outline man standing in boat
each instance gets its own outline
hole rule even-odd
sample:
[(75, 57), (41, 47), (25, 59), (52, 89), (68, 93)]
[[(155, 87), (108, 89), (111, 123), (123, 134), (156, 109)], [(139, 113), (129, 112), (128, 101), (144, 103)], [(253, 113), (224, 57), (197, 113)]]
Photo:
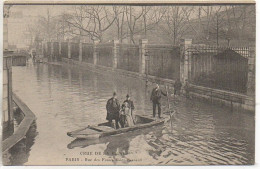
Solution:
[(152, 101), (153, 105), (153, 117), (157, 116), (156, 115), (156, 105), (158, 108), (158, 117), (161, 118), (161, 97), (162, 95), (167, 96), (167, 94), (163, 92), (160, 88), (158, 84), (156, 84), (156, 86), (152, 91), (150, 100)]
[(115, 120), (116, 125), (116, 129), (120, 128), (119, 127), (119, 123), (118, 125), (119, 119), (120, 104), (117, 98), (116, 97), (116, 92), (114, 92), (113, 95), (113, 97), (108, 100), (106, 106), (107, 111), (107, 115), (106, 119), (110, 122), (110, 125), (112, 125), (112, 120)]

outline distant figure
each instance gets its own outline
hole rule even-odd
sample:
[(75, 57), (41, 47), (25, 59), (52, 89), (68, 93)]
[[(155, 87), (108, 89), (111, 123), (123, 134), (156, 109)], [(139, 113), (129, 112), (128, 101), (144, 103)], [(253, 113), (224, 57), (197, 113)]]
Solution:
[(181, 79), (177, 79), (174, 84), (174, 96), (179, 95), (180, 95), (180, 91), (181, 91), (182, 84), (180, 80)]
[(115, 120), (116, 125), (116, 129), (120, 128), (119, 127), (119, 123), (118, 125), (119, 119), (120, 104), (116, 97), (116, 92), (114, 92), (113, 95), (113, 97), (108, 100), (106, 106), (107, 112), (107, 116), (106, 118), (109, 122), (112, 127), (112, 120)]
[(162, 95), (167, 96), (167, 94), (163, 92), (160, 88), (158, 84), (156, 84), (156, 86), (152, 91), (150, 100), (153, 102), (153, 117), (157, 116), (156, 115), (156, 106), (158, 106), (158, 117), (161, 118), (161, 95), (164, 94)]
[(121, 127), (127, 127), (134, 126), (135, 122), (134, 108), (134, 104), (132, 100), (131, 100), (129, 95), (127, 93), (126, 100), (123, 102), (122, 107), (122, 108), (120, 116), (120, 123)]
[(32, 61), (35, 62), (36, 56), (36, 52), (37, 51), (33, 50), (31, 52)]
[(185, 91), (186, 98), (190, 98), (189, 91), (190, 93), (190, 84), (187, 78), (185, 81), (184, 89)]

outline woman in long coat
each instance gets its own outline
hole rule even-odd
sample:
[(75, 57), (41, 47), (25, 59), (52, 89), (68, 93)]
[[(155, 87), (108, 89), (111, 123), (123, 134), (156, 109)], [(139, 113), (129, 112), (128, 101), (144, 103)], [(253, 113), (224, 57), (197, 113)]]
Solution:
[(134, 111), (133, 113), (134, 109), (134, 105), (132, 100), (130, 100), (130, 96), (128, 95), (127, 95), (125, 100), (122, 105), (120, 121), (121, 127), (127, 127), (134, 126), (135, 122)]

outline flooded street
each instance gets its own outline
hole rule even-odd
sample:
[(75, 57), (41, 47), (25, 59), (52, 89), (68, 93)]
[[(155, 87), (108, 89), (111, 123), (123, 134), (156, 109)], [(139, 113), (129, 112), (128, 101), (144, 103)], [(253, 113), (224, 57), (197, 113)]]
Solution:
[[(106, 117), (106, 113), (105, 106), (107, 101), (112, 95), (113, 91), (117, 91), (118, 98), (121, 104), (128, 92), (135, 104), (137, 114), (152, 114), (152, 105), (150, 101), (150, 93), (153, 86), (149, 85), (147, 89), (144, 81), (128, 77), (98, 74), (87, 70), (81, 70), (77, 68), (70, 68), (60, 65), (34, 64), (29, 64), (25, 67), (13, 67), (13, 90), (36, 115), (37, 134), (30, 143), (31, 145), (26, 155), (21, 156), (26, 159), (17, 161), (13, 160), (13, 165), (30, 165), (34, 164), (42, 165), (46, 164), (51, 165), (74, 165), (78, 164), (87, 165), (94, 165), (95, 161), (88, 161), (90, 151), (101, 152), (101, 155), (92, 155), (91, 159), (104, 160), (102, 164), (129, 164), (133, 163), (152, 164), (169, 164), (182, 165), (213, 164), (254, 164), (254, 114), (246, 112), (231, 112), (230, 108), (221, 107), (193, 100), (188, 100), (181, 98), (174, 101), (171, 97), (171, 107), (177, 110), (173, 120), (173, 127), (169, 123), (159, 126), (143, 130), (136, 131), (125, 134), (90, 141), (82, 140), (75, 141), (73, 138), (67, 136), (67, 132), (93, 124), (104, 122)], [(167, 100), (164, 96), (162, 106), (163, 111), (167, 111)]]

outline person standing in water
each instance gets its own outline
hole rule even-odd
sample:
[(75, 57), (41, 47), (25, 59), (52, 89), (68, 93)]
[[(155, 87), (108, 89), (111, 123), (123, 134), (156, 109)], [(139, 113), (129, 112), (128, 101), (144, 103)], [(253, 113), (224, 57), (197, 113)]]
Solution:
[(158, 117), (161, 118), (161, 97), (162, 95), (167, 96), (167, 94), (163, 92), (160, 88), (158, 84), (156, 84), (156, 86), (152, 91), (150, 99), (152, 101), (153, 105), (153, 117), (157, 116), (156, 115), (156, 105), (158, 108)]
[(191, 98), (189, 92), (190, 94), (190, 84), (187, 78), (185, 81), (185, 83), (184, 87), (185, 93), (186, 98), (190, 99)]
[(174, 96), (179, 95), (180, 97), (180, 95), (182, 84), (180, 80), (181, 79), (177, 79), (174, 84)]

